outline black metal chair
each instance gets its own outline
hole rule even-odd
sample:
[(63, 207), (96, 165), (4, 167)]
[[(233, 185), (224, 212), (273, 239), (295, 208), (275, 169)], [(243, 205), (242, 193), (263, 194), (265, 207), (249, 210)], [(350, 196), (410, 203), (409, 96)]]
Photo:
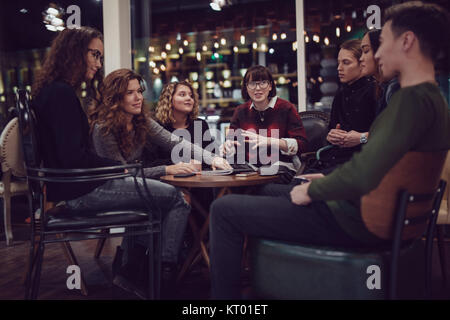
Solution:
[(321, 111), (305, 111), (299, 113), (302, 122), (305, 129), (306, 136), (308, 140), (307, 148), (307, 152), (301, 154), (301, 160), (302, 164), (297, 173), (298, 174), (303, 173), (310, 163), (314, 161), (316, 156), (316, 151), (328, 144), (326, 139), (328, 131), (329, 114)]
[[(259, 298), (283, 299), (396, 299), (401, 291), (401, 298), (422, 298), (424, 293), (429, 298), (431, 291), (431, 259), (433, 235), (436, 224), (436, 220), (446, 183), (439, 180), (445, 158), (446, 152), (423, 153), (419, 152), (409, 152), (387, 173), (377, 188), (361, 198), (361, 206), (362, 218), (368, 229), (382, 239), (386, 240), (385, 244), (376, 248), (341, 248), (298, 244), (266, 239), (253, 239), (250, 243), (252, 279), (252, 286), (255, 293)], [(369, 266), (379, 266), (382, 278), (381, 289), (372, 291), (367, 286)], [(426, 237), (425, 249), (421, 238), (425, 233)]]
[[(39, 148), (39, 141), (36, 129), (39, 124), (31, 107), (29, 94), (23, 90), (18, 90), (16, 97), (16, 108), (18, 113), (20, 132), (29, 189), (31, 193), (29, 208), (31, 216), (31, 232), (30, 261), (26, 281), (25, 299), (37, 299), (45, 245), (49, 243), (64, 242), (115, 237), (125, 237), (139, 235), (148, 235), (148, 257), (149, 261), (148, 294), (147, 299), (158, 299), (160, 290), (161, 250), (161, 213), (152, 199), (144, 179), (141, 187), (135, 177), (142, 169), (141, 164), (124, 165), (100, 168), (80, 169), (65, 169), (43, 168)], [(126, 177), (133, 177), (137, 191), (146, 204), (146, 208), (141, 210), (115, 210), (101, 211), (71, 210), (64, 206), (58, 206), (45, 211), (45, 187), (47, 183), (67, 183), (101, 181), (125, 178)], [(112, 228), (124, 228), (122, 232), (116, 233), (103, 232)], [(41, 213), (39, 220), (37, 219), (35, 213), (39, 208)]]

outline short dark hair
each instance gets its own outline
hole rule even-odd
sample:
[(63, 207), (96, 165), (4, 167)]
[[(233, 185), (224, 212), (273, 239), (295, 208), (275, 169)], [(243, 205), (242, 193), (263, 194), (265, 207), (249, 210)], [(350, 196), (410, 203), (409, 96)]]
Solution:
[(254, 81), (258, 81), (267, 80), (269, 81), (272, 88), (268, 96), (270, 98), (276, 96), (276, 86), (271, 73), (266, 67), (260, 65), (256, 65), (249, 68), (245, 74), (244, 77), (241, 90), (242, 98), (246, 101), (250, 99), (247, 89), (247, 85), (250, 80)]
[(353, 55), (356, 59), (359, 65), (362, 53), (361, 44), (361, 40), (357, 39), (352, 39), (346, 41), (340, 45), (340, 49), (343, 49), (351, 51)]
[(424, 3), (420, 1), (411, 1), (389, 7), (385, 12), (385, 22), (391, 21), (391, 29), (395, 38), (407, 31), (413, 32), (419, 41), (419, 46), (423, 54), (429, 58), (435, 63), (442, 58), (448, 58), (450, 38), (450, 23), (448, 12), (438, 5), (429, 3)]

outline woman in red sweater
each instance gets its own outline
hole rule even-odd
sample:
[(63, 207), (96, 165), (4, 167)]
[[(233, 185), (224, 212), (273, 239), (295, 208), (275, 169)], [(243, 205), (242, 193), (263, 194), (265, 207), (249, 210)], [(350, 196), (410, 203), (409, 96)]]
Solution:
[(300, 164), (298, 156), (306, 150), (307, 139), (303, 125), (299, 115), (293, 104), (276, 96), (276, 86), (270, 71), (265, 67), (257, 65), (248, 69), (244, 77), (241, 91), (243, 99), (248, 101), (235, 109), (225, 143), (221, 147), (221, 151), (226, 155), (228, 160), (240, 164), (247, 160), (250, 164), (262, 165), (273, 165), (280, 164), (295, 172)]

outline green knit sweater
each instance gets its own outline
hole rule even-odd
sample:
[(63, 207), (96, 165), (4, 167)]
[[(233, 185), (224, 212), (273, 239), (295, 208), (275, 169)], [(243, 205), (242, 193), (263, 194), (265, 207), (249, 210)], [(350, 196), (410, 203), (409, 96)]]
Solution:
[(359, 240), (372, 243), (378, 239), (366, 229), (361, 217), (360, 206), (360, 198), (377, 187), (386, 173), (409, 151), (421, 151), (426, 152), (448, 150), (450, 146), (450, 114), (445, 100), (437, 86), (431, 83), (424, 83), (403, 88), (396, 92), (391, 99), (387, 108), (376, 118), (369, 131), (369, 142), (347, 162), (322, 179), (314, 180), (309, 187), (308, 194), (314, 200), (325, 200), (341, 227), (350, 235)]

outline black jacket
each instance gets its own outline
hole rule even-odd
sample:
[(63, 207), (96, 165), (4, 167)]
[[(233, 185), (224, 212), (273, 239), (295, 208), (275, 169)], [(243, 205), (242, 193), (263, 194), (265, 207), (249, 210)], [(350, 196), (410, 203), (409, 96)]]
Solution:
[[(371, 125), (375, 119), (377, 106), (376, 93), (376, 83), (374, 79), (363, 77), (350, 85), (342, 84), (333, 100), (329, 126), (329, 130), (334, 129), (339, 122), (342, 130), (348, 131), (353, 130), (360, 132), (368, 132)], [(352, 148), (339, 148), (338, 157), (349, 159), (355, 151), (361, 150), (361, 144)]]

